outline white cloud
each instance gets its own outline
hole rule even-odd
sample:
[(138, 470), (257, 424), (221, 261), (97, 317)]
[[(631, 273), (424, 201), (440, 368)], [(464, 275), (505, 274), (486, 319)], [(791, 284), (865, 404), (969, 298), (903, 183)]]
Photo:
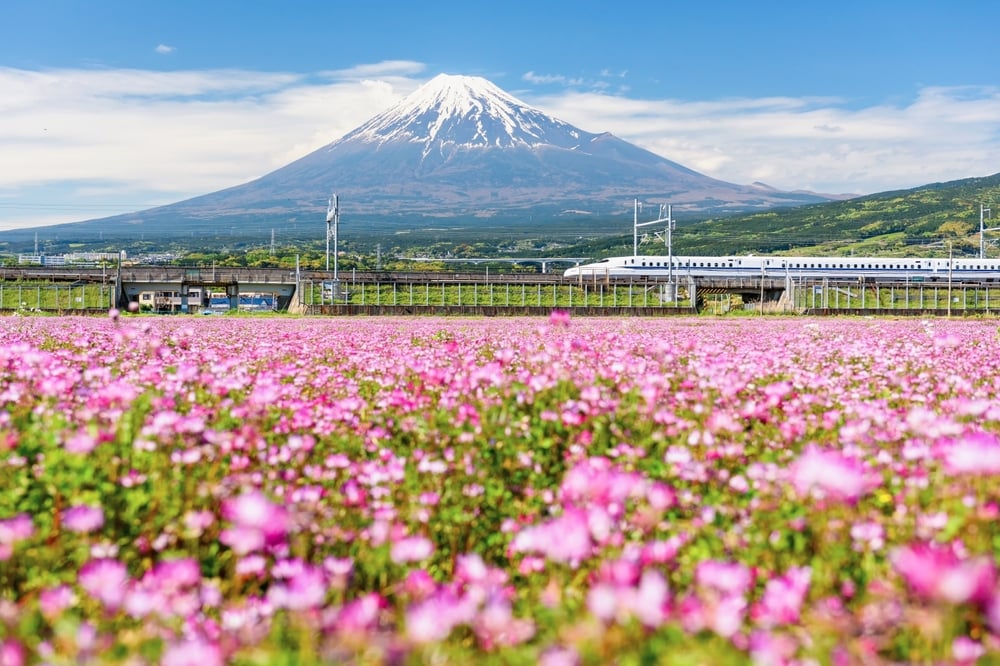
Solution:
[[(246, 182), (284, 165), (344, 135), (416, 88), (426, 78), (424, 64), (410, 61), (391, 61), (314, 74), (225, 70), (163, 72), (139, 70), (29, 70), (0, 68), (0, 116), (0, 228), (88, 219), (176, 201)], [(922, 88), (911, 103), (853, 109), (839, 99), (758, 98), (703, 101), (649, 100), (589, 91), (534, 96), (518, 91), (524, 101), (590, 132), (607, 131), (707, 175), (737, 183), (764, 182), (782, 189), (867, 193), (1000, 172), (1000, 91), (996, 88), (935, 88)], [(557, 78), (528, 73), (526, 82), (557, 82)]]
[(175, 47), (163, 44), (159, 44), (154, 50), (160, 54), (169, 54), (175, 51)]
[(852, 109), (843, 100), (780, 98), (732, 99), (711, 101), (643, 100), (589, 93), (555, 95), (535, 100), (536, 105), (557, 117), (589, 131), (606, 131), (708, 175), (735, 183), (765, 182), (780, 189), (805, 189), (833, 193), (870, 193), (974, 176), (984, 176), (1000, 171), (1000, 87), (940, 87), (921, 89), (913, 101), (904, 105), (883, 105)]

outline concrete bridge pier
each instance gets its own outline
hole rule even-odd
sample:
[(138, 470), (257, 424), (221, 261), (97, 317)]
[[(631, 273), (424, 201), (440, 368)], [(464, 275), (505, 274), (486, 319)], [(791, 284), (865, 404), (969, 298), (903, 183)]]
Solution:
[(229, 300), (229, 304), (230, 310), (237, 310), (239, 307), (239, 287), (238, 283), (233, 283), (226, 286), (226, 293)]

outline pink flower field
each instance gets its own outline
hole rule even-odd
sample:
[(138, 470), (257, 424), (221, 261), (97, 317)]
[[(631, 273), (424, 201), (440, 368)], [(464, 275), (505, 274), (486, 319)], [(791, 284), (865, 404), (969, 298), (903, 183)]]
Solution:
[(1000, 659), (1000, 483), (1000, 327), (993, 320), (631, 319), (454, 319), (144, 318), (113, 315), (106, 318), (5, 317), (0, 325), (0, 664), (517, 664), (969, 664)]

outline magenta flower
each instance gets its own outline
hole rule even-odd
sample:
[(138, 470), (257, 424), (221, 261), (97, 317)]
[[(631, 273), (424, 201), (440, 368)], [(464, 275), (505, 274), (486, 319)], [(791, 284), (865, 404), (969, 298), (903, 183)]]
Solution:
[(233, 527), (223, 530), (220, 534), (220, 541), (242, 555), (279, 543), (285, 538), (290, 526), (290, 519), (286, 510), (282, 507), (273, 503), (259, 491), (254, 490), (223, 502), (223, 516), (233, 523)]
[(707, 625), (719, 635), (726, 638), (732, 638), (741, 627), (746, 614), (747, 601), (744, 597), (736, 595), (724, 597), (714, 604), (705, 606)]
[(69, 452), (81, 455), (86, 455), (93, 451), (100, 442), (97, 437), (84, 431), (80, 431), (75, 434), (64, 442), (64, 449)]
[(267, 599), (278, 608), (286, 608), (299, 611), (322, 607), (325, 601), (327, 590), (327, 584), (323, 571), (317, 567), (304, 564), (299, 571), (294, 572), (286, 581), (274, 584), (268, 589)]
[(784, 575), (772, 579), (767, 582), (762, 599), (754, 610), (757, 621), (765, 627), (796, 624), (799, 620), (801, 611), (809, 588), (811, 577), (811, 569), (807, 567), (792, 567)]
[(30, 538), (34, 533), (34, 527), (31, 518), (26, 514), (22, 513), (0, 521), (0, 561), (7, 560), (13, 555), (13, 549), (15, 544), (20, 541)]
[(986, 652), (985, 648), (979, 643), (966, 636), (961, 636), (954, 639), (952, 646), (952, 655), (956, 664), (963, 665), (967, 664), (970, 665), (975, 664)]
[(992, 475), (1000, 473), (1000, 437), (992, 433), (982, 432), (973, 432), (955, 440), (944, 447), (943, 458), (945, 469), (952, 474)]
[(796, 642), (791, 636), (758, 630), (751, 633), (749, 641), (749, 650), (754, 664), (782, 666), (799, 663), (793, 660), (798, 647)]
[(629, 595), (628, 604), (630, 610), (645, 626), (654, 628), (661, 625), (667, 618), (667, 607), (669, 600), (669, 587), (666, 579), (660, 571), (653, 569), (644, 571), (633, 594)]
[(471, 614), (455, 612), (456, 607), (461, 603), (457, 598), (436, 594), (407, 608), (405, 615), (405, 631), (410, 640), (421, 644), (441, 641), (447, 638), (457, 624), (464, 620), (471, 620)]
[(425, 599), (437, 590), (437, 585), (429, 573), (424, 569), (413, 569), (407, 574), (402, 583), (401, 589), (406, 594), (415, 599)]
[(101, 507), (97, 507), (85, 505), (76, 505), (64, 511), (62, 518), (64, 526), (70, 531), (82, 533), (90, 533), (98, 530), (104, 525), (104, 513)]
[(27, 662), (27, 655), (24, 646), (19, 642), (13, 639), (7, 639), (0, 642), (0, 665), (5, 666), (24, 666)]
[(883, 527), (880, 523), (871, 521), (857, 523), (851, 526), (850, 533), (853, 542), (855, 550), (862, 551), (866, 548), (876, 551), (881, 550), (885, 544), (885, 531)]
[(160, 666), (222, 666), (225, 662), (219, 646), (198, 638), (191, 638), (168, 646), (161, 657)]
[(188, 557), (159, 561), (144, 580), (155, 581), (156, 586), (163, 590), (169, 591), (197, 586), (201, 581), (201, 572), (199, 564), (196, 559)]
[(890, 554), (890, 561), (895, 569), (906, 581), (909, 586), (917, 595), (926, 599), (958, 604), (969, 602), (986, 602), (992, 597), (996, 579), (996, 570), (992, 561), (987, 556), (961, 560), (952, 547), (931, 543), (918, 543), (911, 546), (896, 548)]
[(559, 327), (564, 328), (569, 326), (571, 317), (569, 311), (559, 310), (552, 310), (549, 317), (549, 324), (554, 327)]
[(430, 539), (420, 536), (406, 537), (397, 540), (392, 543), (390, 551), (390, 558), (394, 563), (399, 564), (424, 560), (431, 556), (434, 551), (434, 546)]
[(696, 581), (700, 586), (711, 589), (722, 595), (734, 595), (741, 596), (746, 594), (752, 582), (752, 574), (748, 567), (738, 562), (731, 563), (714, 560), (704, 560), (698, 564), (695, 573)]
[(377, 624), (381, 611), (386, 605), (386, 600), (376, 593), (369, 593), (345, 605), (337, 618), (337, 629), (342, 632), (351, 633), (363, 633), (368, 631)]
[(46, 618), (51, 619), (55, 618), (64, 610), (72, 606), (76, 601), (75, 596), (71, 588), (66, 585), (60, 585), (55, 587), (42, 590), (39, 594), (39, 606), (42, 613)]
[(90, 561), (83, 565), (78, 574), (78, 581), (80, 585), (86, 592), (106, 606), (110, 610), (114, 610), (121, 606), (126, 594), (126, 586), (129, 579), (125, 565), (118, 561), (110, 558), (98, 558)]
[(833, 499), (849, 502), (854, 502), (868, 491), (869, 484), (864, 466), (857, 460), (848, 457), (837, 451), (820, 449), (814, 445), (810, 445), (793, 464), (789, 470), (791, 481), (799, 495)]
[(520, 644), (528, 640), (534, 635), (535, 626), (532, 621), (513, 617), (510, 604), (506, 600), (490, 599), (478, 613), (473, 623), (473, 629), (482, 646), (488, 650), (500, 646), (507, 646)]
[(587, 512), (577, 509), (567, 509), (563, 515), (549, 522), (524, 529), (517, 535), (512, 543), (513, 552), (529, 552), (540, 553), (552, 560), (576, 566), (591, 554), (594, 546), (591, 536), (591, 527)]
[(588, 592), (586, 601), (589, 611), (596, 617), (607, 623), (613, 620), (624, 621), (634, 617), (647, 627), (656, 628), (666, 620), (669, 600), (669, 588), (665, 577), (656, 569), (645, 570), (635, 586), (630, 582), (601, 582), (593, 586)]
[(539, 666), (579, 666), (580, 662), (580, 655), (574, 648), (570, 647), (565, 648), (559, 647), (552, 647), (545, 650), (539, 657)]

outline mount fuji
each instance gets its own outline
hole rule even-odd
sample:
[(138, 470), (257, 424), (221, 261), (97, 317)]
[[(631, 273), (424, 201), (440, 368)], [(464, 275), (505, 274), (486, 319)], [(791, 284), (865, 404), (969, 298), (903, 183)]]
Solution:
[(450, 226), (544, 225), (546, 220), (609, 219), (631, 213), (633, 199), (671, 203), (675, 210), (708, 213), (738, 212), (827, 201), (827, 197), (801, 192), (783, 192), (757, 185), (743, 186), (716, 180), (606, 133), (589, 133), (532, 108), (483, 78), (440, 74), (395, 105), (346, 135), (292, 163), (248, 183), (172, 204), (134, 213), (52, 227), (68, 234), (101, 230), (104, 238), (142, 234), (164, 236), (227, 232), (232, 229), (255, 234), (278, 228), (322, 229), (329, 195), (338, 192), (343, 220), (375, 231)]

